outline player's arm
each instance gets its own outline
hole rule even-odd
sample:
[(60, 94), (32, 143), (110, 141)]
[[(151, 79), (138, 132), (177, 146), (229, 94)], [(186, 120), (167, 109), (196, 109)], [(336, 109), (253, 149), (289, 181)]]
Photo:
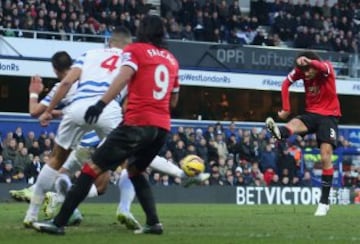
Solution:
[(62, 116), (63, 115), (62, 110), (59, 110), (55, 109), (51, 111), (53, 112), (51, 113), (53, 118), (58, 118)]
[(124, 66), (121, 66), (120, 71), (116, 77), (114, 79), (106, 93), (105, 93), (101, 99), (102, 102), (106, 105), (114, 99), (127, 84), (128, 82), (132, 77), (135, 73), (135, 70), (131, 67), (126, 65), (122, 65)]
[(282, 84), (281, 90), (282, 102), (282, 110), (278, 112), (279, 119), (280, 118), (284, 120), (289, 116), (290, 112), (290, 98), (289, 87), (291, 86), (291, 82), (286, 78)]
[(74, 82), (75, 83), (80, 77), (81, 73), (81, 69), (77, 67), (73, 67), (67, 74), (60, 83), (60, 84), (49, 105), (44, 112), (39, 118), (40, 122), (42, 126), (47, 126), (52, 118), (53, 118), (53, 113), (54, 109), (65, 96), (70, 89)]
[[(171, 94), (170, 101), (170, 108), (174, 109), (177, 105), (178, 104), (179, 96), (180, 84), (178, 74), (175, 79), (174, 87)], [(177, 69), (177, 74), (178, 72), (178, 67)]]
[(172, 92), (171, 95), (170, 101), (170, 105), (172, 109), (176, 107), (178, 103), (179, 97), (179, 93), (177, 92)]
[(31, 116), (36, 117), (40, 116), (45, 110), (46, 108), (46, 106), (38, 102), (39, 95), (43, 90), (44, 85), (43, 85), (41, 77), (37, 75), (34, 76), (30, 78), (29, 93), (29, 112)]
[(67, 74), (60, 83), (60, 84), (49, 106), (45, 111), (51, 113), (54, 109), (65, 96), (70, 89), (74, 82), (75, 83), (80, 77), (81, 73), (81, 69), (77, 67), (73, 67)]
[(125, 115), (126, 108), (127, 110), (128, 99), (126, 96), (123, 100), (122, 104), (121, 105), (123, 115), (124, 113)]
[(120, 71), (117, 75), (113, 80), (109, 88), (105, 94), (103, 96), (96, 104), (89, 107), (85, 114), (84, 120), (89, 124), (96, 123), (99, 117), (106, 105), (112, 101), (118, 95), (122, 89), (124, 89), (127, 84), (136, 71), (131, 67), (127, 65), (123, 65), (122, 67), (121, 65)]
[(297, 68), (296, 68), (291, 71), (283, 82), (282, 85), (281, 90), (282, 106), (282, 110), (278, 112), (278, 115), (280, 119), (286, 120), (290, 114), (291, 107), (290, 102), (290, 94), (289, 89), (290, 87), (296, 80), (300, 79), (301, 73), (299, 69)]
[[(57, 88), (57, 85), (54, 85), (50, 92), (39, 102), (37, 101), (39, 100), (34, 98), (38, 96), (37, 94), (39, 93), (37, 89), (35, 89), (34, 83), (37, 78), (31, 80), (31, 83), (29, 87), (30, 96), (29, 103), (29, 112), (33, 117), (38, 118), (46, 109), (49, 105), (51, 101), (53, 96), (56, 92)], [(62, 116), (62, 111), (60, 110), (53, 110), (52, 112), (52, 116), (54, 117), (58, 117)], [(35, 94), (36, 95), (32, 95), (30, 94)]]
[(302, 56), (297, 59), (297, 64), (301, 66), (310, 66), (319, 71), (323, 74), (325, 75), (329, 75), (331, 70), (328, 63), (323, 61), (311, 59), (310, 59), (306, 57)]

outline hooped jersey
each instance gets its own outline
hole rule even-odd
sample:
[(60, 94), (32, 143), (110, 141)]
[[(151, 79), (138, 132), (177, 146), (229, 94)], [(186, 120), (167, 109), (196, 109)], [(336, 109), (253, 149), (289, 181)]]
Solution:
[[(59, 110), (63, 110), (64, 113), (66, 108), (69, 104), (70, 104), (75, 93), (77, 88), (77, 83), (74, 83), (68, 92), (65, 96), (59, 103), (56, 107), (55, 109)], [(47, 107), (49, 106), (60, 84), (60, 82), (57, 82), (48, 93), (40, 102), (42, 104), (46, 106)]]
[(81, 99), (93, 97), (95, 99), (100, 97), (105, 94), (115, 76), (118, 74), (121, 60), (120, 55), (121, 57), (122, 50), (117, 48), (106, 48), (102, 49), (98, 49), (90, 50), (86, 52), (75, 61), (72, 67), (76, 67), (82, 70), (81, 76), (78, 82), (78, 85), (76, 93), (73, 98), (73, 102)]
[(145, 43), (134, 43), (129, 45), (123, 50), (122, 61), (122, 65), (130, 66), (136, 72), (131, 80), (128, 84), (128, 97), (127, 108), (124, 117), (124, 124), (136, 126), (154, 126), (170, 130), (170, 101), (171, 93), (175, 93), (179, 91), (179, 86), (178, 75), (179, 67), (178, 62), (171, 52), (165, 49), (159, 48), (153, 45)]

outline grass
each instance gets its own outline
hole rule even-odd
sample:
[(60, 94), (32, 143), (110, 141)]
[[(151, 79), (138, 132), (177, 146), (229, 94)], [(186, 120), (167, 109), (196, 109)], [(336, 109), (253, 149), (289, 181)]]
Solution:
[[(0, 238), (0, 243), (7, 244), (17, 243), (28, 244), (54, 243), (99, 244), (124, 243), (189, 244), (193, 243), (200, 244), (204, 243), (209, 244), (217, 243), (221, 244), (242, 243), (355, 243), (360, 241), (360, 234), (358, 226), (359, 220), (358, 205), (340, 206), (333, 206), (327, 217), (314, 217), (315, 206), (303, 206), (261, 205), (243, 206), (227, 204), (158, 204), (158, 211), (165, 230), (163, 236), (143, 235), (135, 235), (116, 222), (115, 215), (116, 206), (113, 204), (85, 203), (81, 205), (81, 210), (84, 215), (84, 221), (79, 227), (67, 227), (65, 236), (52, 236), (23, 228), (22, 221), (27, 204), (10, 202), (0, 204), (0, 221), (1, 225)], [(133, 204), (133, 213), (142, 223), (144, 220), (143, 213), (138, 204)]]

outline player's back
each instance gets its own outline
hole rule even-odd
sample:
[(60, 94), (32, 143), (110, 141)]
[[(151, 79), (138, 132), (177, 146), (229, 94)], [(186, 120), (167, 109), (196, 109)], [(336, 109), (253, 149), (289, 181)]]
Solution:
[[(77, 88), (77, 82), (73, 84), (70, 89), (65, 96), (56, 107), (56, 109), (64, 111), (71, 102), (76, 92)], [(60, 84), (60, 82), (59, 82), (55, 84), (50, 91), (40, 102), (42, 104), (48, 107), (50, 104)]]
[(95, 97), (101, 96), (106, 92), (110, 85), (114, 77), (115, 77), (119, 70), (121, 60), (120, 57), (122, 50), (117, 48), (107, 48), (103, 49), (96, 49), (88, 51), (75, 61), (73, 67), (79, 67), (82, 71), (79, 81), (77, 91), (74, 97), (74, 101), (84, 98)]
[(179, 66), (175, 57), (166, 49), (155, 47), (154, 45), (143, 43), (135, 43), (129, 45), (124, 49), (122, 65), (128, 65), (137, 71), (133, 79), (128, 85), (128, 102), (124, 120), (125, 124), (148, 125), (169, 129), (170, 125), (170, 97), (172, 92), (176, 92), (179, 88), (178, 77), (178, 72)]

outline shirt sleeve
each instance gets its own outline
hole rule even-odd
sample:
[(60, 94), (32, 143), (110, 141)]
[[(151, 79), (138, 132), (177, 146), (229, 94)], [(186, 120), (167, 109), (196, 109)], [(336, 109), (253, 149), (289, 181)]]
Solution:
[(289, 91), (289, 87), (290, 87), (292, 83), (287, 77), (282, 84), (281, 90), (282, 102), (282, 110), (290, 112), (290, 102)]
[(83, 65), (84, 65), (87, 54), (88, 53), (85, 53), (83, 54), (75, 60), (72, 66), (72, 67), (76, 67), (82, 69)]
[(56, 83), (48, 93), (40, 102), (42, 104), (47, 107), (50, 105), (51, 101), (52, 100), (54, 95), (55, 95), (56, 91), (57, 90), (60, 83)]
[(178, 93), (180, 89), (180, 85), (179, 74), (179, 66), (177, 63), (176, 71), (176, 75), (174, 83), (174, 87), (173, 88), (172, 93)]
[(282, 102), (282, 110), (290, 112), (291, 105), (290, 104), (289, 87), (295, 82), (303, 78), (303, 75), (301, 70), (297, 68), (294, 68), (288, 75), (287, 77), (282, 84), (281, 90)]
[(288, 74), (287, 79), (292, 83), (298, 80), (303, 79), (303, 75), (301, 70), (297, 68), (295, 68)]
[(313, 67), (317, 70), (319, 70), (324, 76), (328, 76), (329, 75), (331, 71), (331, 67), (329, 66), (332, 65), (328, 62), (316, 60), (312, 60), (310, 64)]
[(129, 45), (124, 48), (121, 59), (121, 66), (129, 66), (135, 70), (136, 72), (138, 69), (139, 60), (136, 53), (136, 50), (133, 45)]

